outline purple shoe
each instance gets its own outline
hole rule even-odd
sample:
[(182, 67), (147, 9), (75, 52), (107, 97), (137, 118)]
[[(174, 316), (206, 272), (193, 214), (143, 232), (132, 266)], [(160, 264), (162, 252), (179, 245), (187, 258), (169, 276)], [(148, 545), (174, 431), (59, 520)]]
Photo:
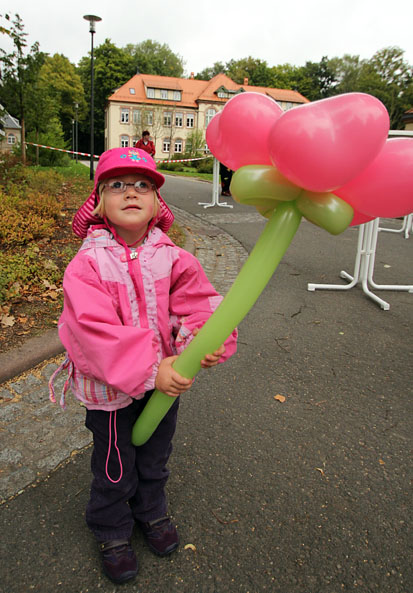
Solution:
[(171, 554), (178, 547), (179, 541), (179, 537), (176, 529), (169, 518), (165, 516), (153, 521), (147, 522), (143, 522), (137, 521), (143, 533), (149, 548), (156, 554), (160, 556), (165, 556)]
[(104, 542), (100, 544), (100, 551), (103, 564), (103, 570), (107, 577), (117, 584), (123, 583), (132, 579), (138, 574), (138, 563), (129, 539), (119, 539)]

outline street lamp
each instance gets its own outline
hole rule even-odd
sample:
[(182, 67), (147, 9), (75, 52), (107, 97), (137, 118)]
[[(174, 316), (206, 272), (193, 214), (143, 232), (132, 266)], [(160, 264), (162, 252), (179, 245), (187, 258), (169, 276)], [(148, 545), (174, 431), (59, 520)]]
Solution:
[(79, 107), (78, 103), (75, 103), (75, 149), (74, 147), (76, 163), (78, 162), (78, 107)]
[(89, 30), (91, 34), (91, 107), (90, 130), (90, 150), (91, 154), (90, 159), (90, 179), (93, 180), (94, 178), (94, 64), (93, 41), (93, 36), (95, 32), (95, 22), (98, 22), (102, 20), (101, 17), (93, 15), (86, 15), (82, 18), (90, 22), (90, 26)]

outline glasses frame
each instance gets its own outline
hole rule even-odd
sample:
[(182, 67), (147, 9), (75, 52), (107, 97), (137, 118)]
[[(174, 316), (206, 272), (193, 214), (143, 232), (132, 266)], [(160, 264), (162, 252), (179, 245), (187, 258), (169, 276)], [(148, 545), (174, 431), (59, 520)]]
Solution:
[[(103, 184), (103, 190), (108, 189), (109, 193), (114, 194), (121, 194), (126, 192), (128, 186), (133, 186), (136, 192), (141, 195), (147, 195), (151, 190), (156, 191), (156, 186), (152, 183), (147, 182), (143, 180), (139, 180), (133, 183), (132, 182), (128, 183), (124, 182), (120, 180), (115, 181), (121, 183), (124, 187), (115, 189), (116, 188), (111, 187), (111, 184)], [(141, 183), (147, 183), (148, 189), (144, 191), (140, 191), (136, 185)], [(113, 183), (115, 182), (110, 182)]]

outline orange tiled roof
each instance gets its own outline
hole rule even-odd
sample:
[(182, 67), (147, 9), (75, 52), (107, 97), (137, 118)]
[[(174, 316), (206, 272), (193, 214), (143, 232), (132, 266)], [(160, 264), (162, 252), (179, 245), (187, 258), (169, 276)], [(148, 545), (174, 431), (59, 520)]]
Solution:
[[(310, 101), (296, 91), (285, 89), (278, 89), (266, 87), (259, 87), (248, 85), (239, 85), (222, 73), (217, 75), (208, 81), (151, 75), (137, 74), (113, 93), (107, 100), (111, 101), (133, 103), (145, 103), (165, 105), (170, 105), (173, 101), (147, 98), (145, 88), (159, 88), (171, 90), (179, 90), (182, 94), (179, 106), (196, 108), (199, 101), (205, 102), (224, 103), (229, 99), (217, 97), (216, 91), (221, 87), (231, 91), (237, 91), (241, 88), (249, 92), (256, 92), (268, 95), (275, 100), (296, 103), (306, 103)], [(135, 90), (134, 94), (129, 93), (131, 88)]]

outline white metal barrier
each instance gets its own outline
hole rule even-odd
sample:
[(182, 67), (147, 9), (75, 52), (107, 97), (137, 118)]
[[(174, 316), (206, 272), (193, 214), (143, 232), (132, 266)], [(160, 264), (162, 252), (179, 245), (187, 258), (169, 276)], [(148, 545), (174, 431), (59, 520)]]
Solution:
[(348, 290), (360, 283), (365, 294), (370, 298), (380, 305), (383, 310), (389, 310), (390, 306), (387, 302), (380, 298), (371, 291), (369, 287), (378, 290), (386, 290), (405, 291), (413, 293), (413, 285), (379, 285), (374, 282), (373, 278), (377, 240), (379, 228), (379, 218), (359, 226), (357, 250), (354, 269), (353, 276), (344, 271), (340, 271), (340, 277), (349, 281), (349, 284), (344, 285), (324, 284), (317, 284), (309, 283), (307, 287), (309, 291), (314, 291), (318, 289), (337, 290)]
[(220, 192), (219, 187), (220, 189), (219, 178), (219, 161), (214, 157), (213, 168), (213, 172), (212, 195), (212, 202), (208, 203), (197, 203), (205, 208), (216, 206), (224, 207), (233, 208), (233, 205), (229, 204), (226, 202), (220, 202), (219, 199)]
[(378, 230), (383, 231), (395, 233), (404, 233), (405, 240), (406, 239), (408, 239), (411, 232), (413, 232), (413, 214), (406, 215), (403, 219), (402, 227), (399, 229), (387, 228), (381, 227), (379, 226)]

